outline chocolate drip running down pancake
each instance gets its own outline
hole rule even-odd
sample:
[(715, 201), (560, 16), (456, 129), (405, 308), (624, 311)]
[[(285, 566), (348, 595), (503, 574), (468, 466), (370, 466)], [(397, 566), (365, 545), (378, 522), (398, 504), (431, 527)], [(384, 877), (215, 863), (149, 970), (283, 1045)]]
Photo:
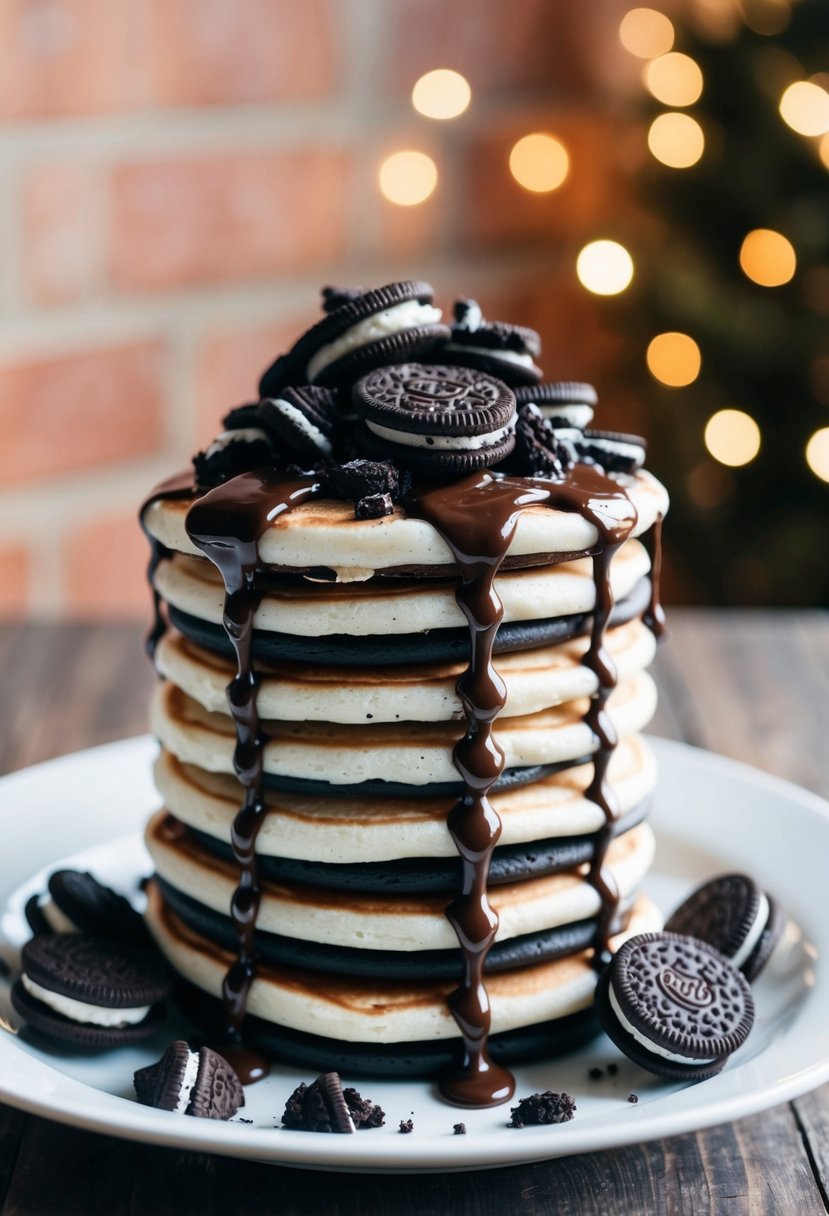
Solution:
[[(262, 1073), (265, 1059), (239, 1055), (242, 1046), (329, 1072), (338, 1067), (420, 1074), (442, 1070), (441, 1091), (455, 1104), (477, 1106), (505, 1101), (513, 1091), (507, 1063), (525, 1053), (548, 1054), (593, 1032), (591, 1008), (597, 974), (626, 934), (660, 928), (656, 909), (635, 895), (652, 857), (652, 838), (644, 820), (656, 773), (640, 733), (655, 708), (655, 687), (646, 672), (660, 628), (658, 532), (668, 496), (647, 471), (608, 471), (572, 456), (532, 464), (516, 442), (515, 377), (454, 358), (428, 285), (413, 281), (380, 289), (326, 292), (324, 320), (275, 361), (262, 381), (269, 402), (243, 407), (227, 426), (269, 425), (268, 467), (214, 470), (213, 487), (201, 493), (184, 477), (150, 495), (141, 518), (154, 550), (150, 573), (158, 611), (152, 641), (162, 682), (153, 703), (153, 729), (163, 745), (155, 773), (167, 810), (147, 830), (158, 874), (149, 891), (148, 925), (179, 977), (201, 994), (199, 1018), (208, 1018), (244, 1081)], [(516, 326), (477, 326), (476, 357), (538, 356), (538, 336)], [(279, 461), (307, 431), (308, 385), (326, 385), (323, 436), (302, 472)], [(564, 411), (580, 406), (582, 427), (591, 421), (584, 386), (558, 384), (532, 390)]]

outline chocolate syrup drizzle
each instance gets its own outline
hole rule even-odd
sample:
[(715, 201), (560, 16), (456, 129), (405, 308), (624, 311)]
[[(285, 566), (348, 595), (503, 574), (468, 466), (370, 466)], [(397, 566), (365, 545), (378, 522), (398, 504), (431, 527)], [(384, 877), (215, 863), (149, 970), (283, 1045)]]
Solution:
[(651, 574), (650, 573), (651, 591), (649, 604), (642, 617), (643, 621), (653, 634), (657, 641), (661, 640), (664, 636), (666, 631), (666, 617), (661, 601), (662, 541), (663, 516), (660, 511), (655, 519), (650, 540)]
[(462, 862), (461, 891), (445, 912), (457, 935), (464, 966), (462, 982), (447, 1000), (463, 1039), (464, 1056), (460, 1069), (443, 1080), (440, 1092), (450, 1103), (467, 1107), (491, 1106), (508, 1100), (514, 1092), (514, 1079), (508, 1071), (491, 1060), (487, 1045), (492, 1015), (483, 976), (484, 963), (498, 929), (498, 916), (487, 900), (487, 882), (492, 854), (501, 832), (501, 822), (487, 795), (504, 768), (504, 755), (491, 731), (505, 700), (505, 686), (492, 664), (493, 643), (504, 611), (493, 582), (512, 542), (521, 512), (537, 504), (577, 512), (596, 527), (599, 537), (593, 562), (596, 599), (590, 645), (583, 662), (597, 674), (598, 689), (585, 717), (597, 740), (593, 779), (585, 795), (599, 804), (605, 816), (605, 826), (599, 834), (589, 876), (603, 903), (597, 926), (595, 957), (601, 960), (606, 950), (608, 932), (618, 905), (618, 890), (603, 865), (618, 810), (606, 781), (606, 771), (617, 739), (604, 707), (617, 679), (612, 662), (604, 648), (605, 627), (614, 603), (609, 574), (612, 557), (636, 524), (636, 509), (620, 486), (592, 467), (577, 464), (565, 482), (495, 476), (486, 472), (406, 501), (407, 512), (427, 519), (449, 547), (463, 579), (455, 597), (469, 624), (470, 662), (455, 686), (466, 710), (467, 732), (454, 749), (453, 760), (464, 783), (464, 792), (448, 816), (448, 825)]

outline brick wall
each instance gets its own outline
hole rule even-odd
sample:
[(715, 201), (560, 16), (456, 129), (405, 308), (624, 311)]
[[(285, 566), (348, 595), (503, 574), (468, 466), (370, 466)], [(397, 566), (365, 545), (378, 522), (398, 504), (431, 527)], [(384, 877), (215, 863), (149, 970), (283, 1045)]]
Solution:
[[(431, 279), (446, 304), (457, 290), (477, 295), (487, 311), (538, 326), (545, 338), (545, 368), (560, 378), (592, 378), (621, 411), (618, 421), (636, 426), (636, 408), (614, 384), (613, 307), (580, 289), (572, 268), (578, 247), (616, 222), (640, 143), (631, 139), (616, 102), (637, 68), (618, 48), (616, 29), (625, 5), (613, 0), (365, 0), (4, 0), (0, 14), (0, 611), (47, 616), (139, 616), (145, 612), (144, 547), (134, 515), (144, 489), (181, 465), (214, 433), (220, 412), (250, 396), (261, 368), (312, 319), (322, 282), (378, 283), (413, 274)], [(571, 154), (571, 177), (554, 195), (528, 194), (510, 178), (506, 160), (513, 141), (532, 130), (548, 130), (562, 139)], [(424, 205), (401, 209), (381, 199), (376, 168), (387, 153), (407, 146), (430, 152), (441, 171), (438, 189)], [(473, 90), (472, 108), (455, 122), (434, 123), (413, 113), (408, 95), (419, 74), (435, 67), (454, 67), (467, 75)]]

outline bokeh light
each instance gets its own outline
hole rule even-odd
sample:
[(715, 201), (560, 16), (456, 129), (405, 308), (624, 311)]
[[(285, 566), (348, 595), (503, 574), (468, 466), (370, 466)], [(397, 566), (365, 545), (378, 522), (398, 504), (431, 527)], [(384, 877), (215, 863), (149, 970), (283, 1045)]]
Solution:
[(471, 100), (471, 87), (463, 75), (451, 69), (436, 69), (423, 74), (414, 85), (411, 96), (412, 104), (417, 111), (426, 117), (438, 120), (447, 120), (460, 116), (468, 107)]
[(648, 147), (654, 157), (668, 167), (680, 169), (687, 168), (697, 163), (703, 154), (705, 141), (703, 131), (699, 123), (689, 115), (671, 112), (659, 115), (652, 123), (648, 133)]
[(716, 412), (709, 420), (705, 428), (704, 437), (705, 445), (711, 455), (722, 464), (731, 467), (739, 467), (747, 464), (756, 457), (760, 449), (761, 437), (759, 427), (753, 418), (745, 412), (734, 409), (723, 409)]
[(619, 37), (626, 50), (640, 58), (651, 59), (670, 51), (674, 41), (674, 27), (666, 15), (652, 8), (640, 7), (629, 10), (620, 23)]
[(747, 234), (742, 244), (739, 255), (740, 266), (748, 278), (759, 285), (767, 287), (775, 287), (789, 282), (795, 274), (796, 266), (796, 253), (790, 241), (780, 233), (769, 229), (755, 229)]
[(624, 246), (612, 240), (601, 239), (589, 243), (579, 252), (576, 267), (578, 277), (583, 286), (593, 293), (601, 295), (614, 295), (624, 291), (629, 285), (634, 275), (634, 264), (630, 254)]
[(379, 169), (379, 183), (382, 194), (391, 202), (401, 206), (412, 206), (424, 202), (434, 191), (438, 178), (437, 168), (434, 161), (426, 154), (415, 150), (403, 150), (392, 154), (385, 159)]
[(561, 142), (549, 134), (541, 133), (531, 133), (518, 140), (510, 152), (509, 165), (512, 175), (519, 184), (531, 192), (549, 192), (558, 188), (565, 180), (569, 171), (569, 155)]
[(818, 146), (820, 158), (825, 166), (829, 169), (829, 132), (821, 138)]
[(681, 332), (666, 332), (655, 336), (648, 345), (646, 356), (647, 366), (654, 378), (669, 387), (683, 387), (689, 385), (698, 377), (701, 366), (701, 355), (699, 346), (691, 336)]
[(806, 460), (813, 473), (823, 481), (829, 482), (829, 427), (823, 427), (812, 434), (806, 446)]
[(784, 32), (791, 20), (791, 9), (789, 0), (742, 0), (741, 9), (745, 23), (753, 32), (767, 36), (771, 36)]
[(818, 84), (808, 81), (797, 81), (787, 87), (780, 100), (779, 111), (785, 122), (798, 133), (807, 136), (819, 136), (829, 131), (829, 93)]
[(699, 99), (703, 88), (703, 78), (701, 70), (695, 60), (684, 54), (677, 52), (671, 52), (650, 61), (644, 69), (643, 78), (646, 86), (653, 96), (665, 105), (680, 107), (691, 105)]

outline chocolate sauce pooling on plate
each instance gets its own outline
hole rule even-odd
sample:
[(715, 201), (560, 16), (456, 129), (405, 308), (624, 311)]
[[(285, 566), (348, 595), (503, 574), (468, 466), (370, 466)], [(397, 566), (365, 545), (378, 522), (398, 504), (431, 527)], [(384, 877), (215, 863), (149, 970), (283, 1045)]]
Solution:
[(234, 821), (231, 836), (232, 849), (240, 867), (240, 879), (232, 897), (230, 912), (239, 945), (238, 955), (223, 981), (223, 998), (229, 1021), (228, 1032), (231, 1047), (223, 1049), (244, 1084), (267, 1075), (268, 1063), (241, 1044), (241, 1031), (250, 987), (255, 975), (254, 934), (261, 895), (256, 854), (256, 839), (268, 811), (263, 796), (264, 750), (267, 741), (261, 727), (256, 704), (258, 681), (252, 662), (253, 617), (261, 597), (256, 585), (259, 541), (273, 519), (320, 492), (314, 478), (270, 478), (267, 473), (246, 472), (209, 491), (191, 505), (184, 522), (188, 536), (219, 570), (225, 584), (224, 627), (236, 653), (237, 673), (226, 689), (229, 708), (236, 730), (234, 769), (244, 792), (244, 801)]
[(514, 1079), (508, 1071), (491, 1060), (487, 1046), (492, 1014), (483, 977), (484, 962), (498, 930), (498, 917), (487, 898), (487, 881), (492, 854), (502, 830), (500, 821), (487, 796), (504, 768), (504, 755), (493, 734), (493, 724), (505, 702), (505, 686), (492, 664), (493, 644), (504, 609), (493, 583), (512, 541), (522, 511), (535, 505), (575, 511), (596, 527), (599, 537), (593, 562), (596, 599), (590, 647), (583, 661), (596, 673), (599, 689), (585, 717), (597, 740), (594, 777), (587, 794), (602, 807), (606, 823), (599, 835), (590, 877), (602, 900), (595, 956), (604, 955), (608, 930), (618, 904), (618, 893), (602, 866), (618, 812), (604, 780), (616, 739), (604, 707), (616, 680), (613, 665), (603, 646), (605, 626), (614, 604), (609, 577), (611, 558), (636, 523), (636, 511), (623, 489), (591, 466), (577, 465), (562, 482), (499, 476), (486, 472), (408, 499), (406, 510), (427, 520), (448, 544), (463, 579), (455, 595), (469, 625), (470, 660), (456, 687), (466, 711), (467, 731), (453, 751), (453, 760), (464, 783), (464, 793), (448, 816), (448, 825), (462, 862), (461, 890), (445, 912), (457, 935), (464, 966), (462, 984), (449, 996), (449, 1005), (463, 1039), (464, 1056), (460, 1068), (442, 1081), (441, 1092), (448, 1101), (464, 1107), (492, 1106), (508, 1100), (514, 1092)]

